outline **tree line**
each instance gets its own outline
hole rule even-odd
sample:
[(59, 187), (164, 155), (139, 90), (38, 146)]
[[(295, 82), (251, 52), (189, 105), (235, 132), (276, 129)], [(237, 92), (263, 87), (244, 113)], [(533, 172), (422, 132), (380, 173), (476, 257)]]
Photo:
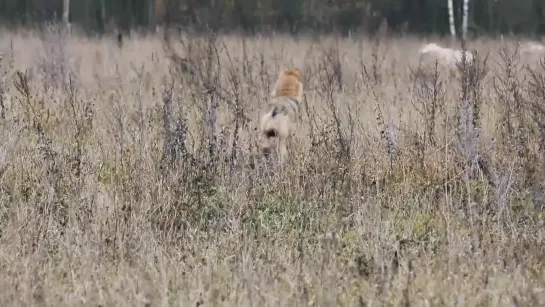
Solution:
[[(385, 19), (390, 29), (398, 33), (432, 34), (449, 35), (449, 21), (448, 0), (76, 0), (0, 0), (0, 22), (5, 26), (32, 26), (47, 22), (62, 21), (63, 10), (69, 10), (65, 16), (71, 24), (76, 24), (89, 32), (103, 32), (114, 27), (121, 30), (135, 29), (144, 30), (154, 30), (159, 25), (176, 26), (227, 31), (232, 30), (240, 30), (251, 33), (271, 31), (295, 33), (316, 32), (339, 32), (345, 34), (359, 32), (374, 32)], [(468, 27), (469, 34), (477, 35), (519, 34), (526, 35), (545, 35), (545, 0), (469, 0)], [(462, 23), (462, 12), (463, 0), (452, 0), (455, 25), (459, 34)]]

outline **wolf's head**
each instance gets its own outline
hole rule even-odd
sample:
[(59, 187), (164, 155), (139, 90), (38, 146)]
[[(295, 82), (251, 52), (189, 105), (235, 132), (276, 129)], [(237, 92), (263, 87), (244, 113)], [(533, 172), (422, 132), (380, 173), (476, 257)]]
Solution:
[(436, 52), (436, 51), (441, 49), (441, 47), (435, 43), (430, 43), (426, 44), (420, 48), (419, 53), (424, 54), (425, 54), (432, 52)]

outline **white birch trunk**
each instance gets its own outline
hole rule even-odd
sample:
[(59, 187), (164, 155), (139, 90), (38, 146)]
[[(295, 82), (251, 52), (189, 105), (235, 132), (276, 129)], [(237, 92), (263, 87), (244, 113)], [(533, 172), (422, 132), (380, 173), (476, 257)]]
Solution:
[(452, 36), (453, 40), (455, 40), (456, 36), (455, 22), (454, 17), (453, 0), (447, 0), (448, 4), (449, 16), (449, 20), (451, 36)]
[(148, 3), (148, 28), (151, 30), (155, 30), (155, 0), (149, 0)]
[(69, 28), (69, 18), (70, 4), (70, 0), (63, 0), (63, 12), (62, 19), (63, 23), (68, 30)]
[(102, 0), (100, 1), (101, 17), (102, 21), (102, 25), (105, 31), (106, 27), (106, 22), (107, 24), (106, 17), (106, 12), (104, 0)]
[(468, 20), (469, 14), (469, 0), (464, 0), (463, 3), (463, 15), (462, 34), (463, 40), (465, 41), (467, 37)]

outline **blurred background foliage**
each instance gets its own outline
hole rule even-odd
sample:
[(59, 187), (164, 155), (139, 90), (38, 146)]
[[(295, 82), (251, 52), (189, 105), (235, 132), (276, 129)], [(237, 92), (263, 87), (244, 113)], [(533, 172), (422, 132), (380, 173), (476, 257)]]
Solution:
[[(446, 0), (78, 0), (70, 2), (70, 22), (92, 33), (101, 32), (114, 28), (125, 30), (131, 29), (152, 30), (158, 25), (166, 24), (192, 28), (198, 30), (207, 28), (215, 30), (242, 30), (249, 33), (273, 31), (297, 33), (319, 32), (324, 33), (335, 31), (345, 34), (359, 32), (374, 32), (383, 20), (387, 21), (390, 29), (396, 33), (431, 34), (443, 35), (448, 33), (448, 13)], [(529, 35), (545, 35), (545, 0), (470, 0), (469, 32), (474, 36), (506, 34)], [(0, 0), (0, 21), (7, 26), (33, 25), (62, 19), (63, 0)], [(456, 27), (461, 28), (462, 0), (454, 0)]]

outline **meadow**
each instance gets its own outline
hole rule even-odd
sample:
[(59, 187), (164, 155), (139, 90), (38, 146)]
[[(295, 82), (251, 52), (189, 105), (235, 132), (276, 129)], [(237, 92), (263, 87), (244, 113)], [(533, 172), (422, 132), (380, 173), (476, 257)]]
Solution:
[[(73, 33), (70, 37), (52, 25), (39, 30), (2, 30), (0, 41), (0, 266), (0, 306), (537, 306), (545, 304), (545, 65), (538, 56), (520, 55), (515, 40), (478, 39), (468, 42), (468, 49), (476, 52), (474, 65), (449, 69), (417, 54), (419, 48), (430, 39), (390, 36), (385, 28), (375, 37), (311, 37), (172, 34), (167, 41), (160, 35), (132, 34), (119, 46), (114, 37), (93, 38)], [(256, 127), (281, 67), (300, 67), (305, 91), (300, 127), (287, 164), (282, 168), (261, 159)]]

